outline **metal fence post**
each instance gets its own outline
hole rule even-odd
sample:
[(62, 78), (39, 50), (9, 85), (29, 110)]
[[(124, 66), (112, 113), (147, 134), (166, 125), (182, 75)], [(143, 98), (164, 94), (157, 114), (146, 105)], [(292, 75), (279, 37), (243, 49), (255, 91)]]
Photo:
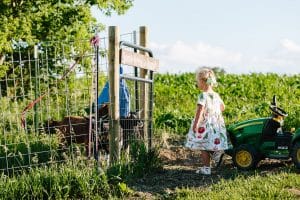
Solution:
[[(38, 90), (39, 86), (38, 77), (38, 68), (39, 64), (38, 61), (39, 63), (38, 56), (38, 45), (34, 45), (34, 52), (35, 68), (35, 93), (34, 91), (35, 95), (35, 99), (37, 99), (39, 97)], [(38, 126), (39, 122), (38, 121), (38, 106), (36, 103), (34, 106), (34, 124), (35, 132), (39, 131), (38, 130)]]
[[(140, 105), (142, 110), (141, 114), (141, 118), (144, 119), (144, 126), (143, 130), (144, 134), (144, 141), (145, 139), (148, 144), (149, 137), (148, 128), (148, 122), (149, 118), (148, 113), (149, 109), (148, 100), (149, 102), (148, 95), (148, 85), (145, 83), (141, 83), (140, 88)], [(140, 46), (145, 47), (149, 46), (148, 45), (148, 28), (144, 26), (141, 26), (140, 29)], [(140, 77), (143, 78), (147, 78), (148, 74), (148, 70), (146, 69), (140, 69)], [(140, 50), (140, 54), (146, 55), (146, 52), (142, 51), (142, 53)]]

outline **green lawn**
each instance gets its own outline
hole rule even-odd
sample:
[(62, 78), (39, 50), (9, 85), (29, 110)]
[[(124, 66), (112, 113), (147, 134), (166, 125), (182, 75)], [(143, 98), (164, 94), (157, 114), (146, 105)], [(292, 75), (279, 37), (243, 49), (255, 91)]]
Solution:
[(236, 178), (232, 180), (226, 180), (222, 179), (219, 183), (212, 185), (206, 188), (185, 188), (177, 189), (170, 199), (217, 199), (229, 199), (227, 200), (241, 199), (300, 199), (300, 177), (299, 173), (293, 172), (282, 172), (277, 174), (270, 174), (263, 176), (258, 174), (251, 176), (243, 176), (241, 175)]

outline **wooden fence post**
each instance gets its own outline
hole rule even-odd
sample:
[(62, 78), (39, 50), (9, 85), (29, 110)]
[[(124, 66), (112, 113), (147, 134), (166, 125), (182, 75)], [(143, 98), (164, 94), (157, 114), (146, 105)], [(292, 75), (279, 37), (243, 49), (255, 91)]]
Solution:
[(111, 119), (110, 123), (109, 134), (110, 166), (111, 165), (115, 164), (119, 159), (120, 154), (119, 150), (120, 130), (120, 123), (119, 118), (120, 120), (119, 107), (119, 85), (120, 79), (119, 75), (120, 71), (119, 60), (119, 41), (120, 43), (119, 28), (116, 26), (109, 26), (109, 47), (108, 51), (109, 73), (109, 77), (110, 109), (110, 115)]
[[(149, 139), (148, 126), (148, 119), (149, 121), (148, 112), (149, 108), (148, 92), (148, 85), (145, 83), (141, 83), (140, 87), (140, 105), (142, 110), (141, 115), (141, 119), (144, 119), (144, 125), (143, 129), (144, 133), (144, 139), (146, 142), (147, 145)], [(139, 45), (147, 48), (148, 44), (148, 28), (145, 26), (141, 26), (140, 29), (140, 43)], [(140, 77), (143, 78), (147, 78), (148, 74), (148, 70), (146, 69), (142, 69), (141, 67), (140, 73)], [(146, 52), (141, 52), (140, 50), (140, 54), (147, 55)]]

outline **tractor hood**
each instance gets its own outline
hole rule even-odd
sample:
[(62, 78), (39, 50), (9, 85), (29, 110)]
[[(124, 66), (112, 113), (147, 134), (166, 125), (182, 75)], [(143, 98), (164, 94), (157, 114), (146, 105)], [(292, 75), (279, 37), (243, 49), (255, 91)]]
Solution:
[(245, 143), (254, 145), (258, 144), (261, 137), (262, 131), (266, 120), (271, 119), (269, 118), (259, 118), (257, 119), (253, 119), (237, 123), (230, 126), (229, 126), (227, 130), (230, 137), (231, 142), (235, 147)]
[[(256, 119), (252, 119), (240, 122), (234, 124), (229, 126), (227, 130), (232, 133), (233, 133), (239, 130), (244, 129), (259, 129), (258, 131), (261, 131), (264, 123), (267, 120), (271, 118), (258, 118)], [(257, 131), (253, 131), (256, 132), (258, 132)]]
[[(229, 135), (231, 143), (233, 146), (231, 147), (237, 147), (242, 144), (251, 144), (255, 146), (258, 144), (262, 131), (263, 128), (266, 120), (271, 119), (269, 118), (260, 118), (256, 119), (252, 119), (240, 122), (232, 125), (227, 128), (227, 131)], [(232, 155), (233, 151), (233, 148), (229, 148), (226, 152), (227, 154)]]

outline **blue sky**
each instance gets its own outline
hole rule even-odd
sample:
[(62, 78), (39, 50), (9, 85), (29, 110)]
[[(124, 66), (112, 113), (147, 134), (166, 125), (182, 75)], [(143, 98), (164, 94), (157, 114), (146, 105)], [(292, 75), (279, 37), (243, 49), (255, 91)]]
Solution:
[(194, 72), (197, 67), (202, 66), (216, 66), (224, 68), (229, 73), (273, 72), (283, 74), (300, 74), (300, 0), (253, 0), (249, 1), (237, 0), (188, 0), (184, 1), (180, 0), (134, 0), (134, 6), (123, 15), (119, 16), (113, 12), (112, 17), (104, 17), (97, 9), (92, 9), (93, 15), (101, 22), (108, 26), (120, 26), (120, 33), (126, 33), (135, 30), (144, 25), (149, 28), (149, 44), (154, 53), (154, 56), (160, 60), (160, 72), (180, 73), (181, 72)]

